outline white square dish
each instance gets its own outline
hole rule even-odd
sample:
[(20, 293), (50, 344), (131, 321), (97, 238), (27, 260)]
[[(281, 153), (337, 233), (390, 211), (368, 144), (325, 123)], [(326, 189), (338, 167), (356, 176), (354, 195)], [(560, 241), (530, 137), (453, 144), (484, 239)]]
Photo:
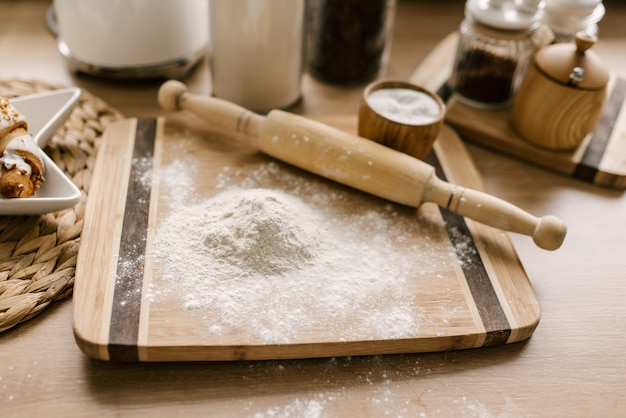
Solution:
[[(68, 117), (75, 106), (80, 96), (80, 88), (69, 88), (54, 91), (34, 94), (11, 99), (11, 102), (17, 110), (25, 116), (36, 143), (43, 148), (57, 129), (59, 129)], [(42, 153), (46, 169), (45, 180), (41, 187), (32, 197), (20, 199), (6, 199), (0, 198), (0, 215), (37, 215), (69, 208), (77, 204), (81, 197), (81, 192), (72, 182), (46, 154)]]
[(81, 94), (81, 89), (74, 87), (27, 95), (10, 99), (11, 103), (20, 113), (26, 117), (29, 129), (33, 135), (35, 141), (41, 148), (45, 147), (52, 136), (63, 124), (74, 108)]

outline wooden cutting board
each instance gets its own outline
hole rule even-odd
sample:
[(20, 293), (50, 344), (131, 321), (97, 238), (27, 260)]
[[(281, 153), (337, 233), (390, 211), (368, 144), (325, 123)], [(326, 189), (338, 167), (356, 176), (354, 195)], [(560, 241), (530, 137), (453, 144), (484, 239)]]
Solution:
[[(107, 129), (98, 156), (88, 199), (75, 280), (73, 326), (77, 343), (87, 355), (102, 360), (159, 361), (274, 359), (363, 355), (464, 349), (512, 343), (530, 338), (540, 319), (540, 305), (507, 233), (467, 220), (427, 202), (418, 210), (395, 205), (333, 183), (268, 158), (256, 149), (213, 129), (193, 116), (183, 113), (158, 119), (126, 119)], [(281, 285), (268, 290), (273, 295), (263, 301), (244, 301), (247, 305), (258, 303), (251, 315), (234, 324), (213, 306), (190, 309), (182, 298), (190, 289), (182, 289), (186, 274), (166, 278), (154, 254), (156, 238), (165, 219), (193, 202), (212, 198), (224, 192), (225, 183), (245, 188), (251, 180), (258, 187), (279, 189), (297, 181), (299, 191), (312, 185), (335, 197), (334, 203), (322, 209), (340, 224), (352, 222), (358, 215), (390, 218), (389, 229), (373, 237), (366, 227), (358, 235), (366, 243), (386, 238), (395, 242), (390, 258), (405, 264), (403, 277), (373, 277), (389, 282), (381, 291), (360, 295), (352, 289), (345, 289), (355, 301), (341, 315), (331, 314), (320, 301), (325, 296), (323, 286), (314, 291), (305, 286), (293, 296), (300, 304), (282, 321), (274, 321), (262, 336), (254, 326), (270, 316), (270, 309), (280, 311)], [(439, 177), (468, 187), (483, 190), (482, 181), (457, 134), (446, 125), (428, 160), (437, 167)], [(319, 120), (350, 132), (356, 132), (356, 117), (324, 117)], [(172, 167), (194, 168), (193, 182), (182, 182), (172, 175)], [(339, 267), (336, 276), (313, 278), (335, 284), (342, 280)], [(395, 241), (396, 225), (406, 225), (403, 241)], [(260, 172), (274, 174), (275, 178), (259, 176)]]
[(424, 59), (411, 77), (412, 82), (438, 92), (447, 104), (446, 122), (453, 126), (463, 139), (489, 149), (582, 181), (602, 186), (626, 190), (626, 80), (612, 73), (607, 89), (607, 98), (600, 118), (595, 128), (575, 150), (560, 152), (540, 148), (522, 139), (510, 124), (510, 108), (490, 110), (472, 108), (456, 100), (447, 84), (453, 65), (458, 36), (454, 33), (447, 37)]

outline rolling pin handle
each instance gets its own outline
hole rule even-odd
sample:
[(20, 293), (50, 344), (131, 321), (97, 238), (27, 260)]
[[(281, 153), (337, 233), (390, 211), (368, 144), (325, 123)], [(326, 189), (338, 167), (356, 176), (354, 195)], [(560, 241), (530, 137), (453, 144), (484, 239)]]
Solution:
[(566, 224), (560, 219), (550, 214), (539, 219), (536, 227), (533, 233), (533, 241), (541, 248), (548, 250), (555, 250), (559, 248), (564, 240), (567, 229)]
[(167, 80), (160, 88), (158, 94), (158, 101), (163, 110), (170, 111), (187, 110), (192, 112), (209, 123), (216, 128), (239, 133), (249, 137), (254, 141), (259, 137), (265, 118), (234, 103), (219, 98), (202, 96), (189, 93), (185, 84), (175, 80)]
[(187, 92), (187, 86), (182, 82), (175, 80), (169, 80), (160, 87), (158, 94), (158, 103), (164, 110), (172, 112), (181, 110), (180, 101), (181, 97)]
[(422, 200), (436, 203), (440, 206), (460, 215), (494, 227), (513, 232), (531, 236), (536, 245), (543, 249), (550, 250), (555, 250), (559, 248), (564, 240), (567, 229), (565, 223), (556, 217), (551, 215), (540, 218), (534, 216), (514, 205), (496, 197), (482, 192), (446, 182), (434, 176), (429, 179), (429, 185)]

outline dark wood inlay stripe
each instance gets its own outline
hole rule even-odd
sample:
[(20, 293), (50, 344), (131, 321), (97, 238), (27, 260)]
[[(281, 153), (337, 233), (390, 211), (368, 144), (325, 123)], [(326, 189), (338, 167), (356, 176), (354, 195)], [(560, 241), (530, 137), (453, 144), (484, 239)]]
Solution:
[(584, 153), (580, 162), (574, 170), (573, 177), (577, 179), (589, 182), (593, 182), (598, 171), (614, 128), (616, 121), (620, 114), (626, 98), (626, 79), (619, 78), (616, 82), (604, 107), (598, 122), (593, 130), (591, 139)]
[[(462, 262), (462, 268), (475, 303), (486, 331), (486, 339), (483, 346), (500, 345), (507, 342), (511, 332), (510, 325), (495, 291), (484, 264), (476, 246), (475, 242), (463, 217), (444, 208), (439, 208), (446, 225), (446, 229), (453, 245), (457, 251), (457, 255)], [(431, 152), (426, 160), (435, 167), (437, 175), (442, 179), (446, 181), (446, 176), (435, 153)]]
[(156, 119), (139, 119), (137, 123), (131, 168), (122, 229), (113, 302), (108, 351), (111, 360), (130, 361), (138, 361), (137, 347), (147, 235), (151, 185), (150, 181), (151, 177), (148, 173), (152, 172), (156, 126)]

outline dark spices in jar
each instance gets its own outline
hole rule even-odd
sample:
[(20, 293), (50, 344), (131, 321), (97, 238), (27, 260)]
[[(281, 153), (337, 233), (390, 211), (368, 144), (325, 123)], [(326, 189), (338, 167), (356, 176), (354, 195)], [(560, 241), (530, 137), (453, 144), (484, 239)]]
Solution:
[(471, 106), (482, 108), (495, 108), (507, 106), (512, 103), (515, 93), (534, 50), (540, 24), (541, 9), (539, 0), (467, 0), (464, 19), (459, 28), (459, 37), (455, 59), (449, 81), (450, 86), (459, 100)]
[(377, 76), (385, 64), (394, 0), (311, 0), (308, 59), (308, 70), (311, 75), (319, 80), (335, 84), (348, 85), (355, 85), (369, 82)]
[(471, 49), (463, 52), (457, 63), (450, 81), (455, 87), (457, 93), (468, 99), (485, 104), (493, 104), (504, 103), (510, 100), (513, 95), (514, 85), (514, 76), (516, 72), (517, 61), (510, 58), (497, 56), (487, 51), (479, 49)]

